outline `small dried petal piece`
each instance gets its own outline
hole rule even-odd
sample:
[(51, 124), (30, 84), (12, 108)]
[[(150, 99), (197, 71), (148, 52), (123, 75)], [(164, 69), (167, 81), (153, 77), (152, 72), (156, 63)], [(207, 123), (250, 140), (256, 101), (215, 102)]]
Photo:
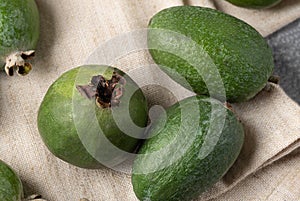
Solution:
[(26, 201), (48, 201), (44, 199), (43, 199), (41, 195), (36, 194), (32, 194), (34, 195), (29, 196), (25, 199), (23, 200)]
[(32, 67), (30, 63), (26, 62), (27, 60), (32, 58), (35, 54), (35, 51), (33, 50), (28, 50), (30, 51), (20, 52), (15, 52), (9, 55), (6, 59), (5, 70), (8, 76), (13, 76), (14, 72), (13, 72), (15, 67), (16, 69), (17, 74), (22, 76), (26, 75), (31, 71)]

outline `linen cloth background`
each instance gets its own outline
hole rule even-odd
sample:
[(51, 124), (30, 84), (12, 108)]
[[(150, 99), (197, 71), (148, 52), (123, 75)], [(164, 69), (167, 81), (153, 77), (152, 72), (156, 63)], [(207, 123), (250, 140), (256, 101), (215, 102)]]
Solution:
[[(206, 6), (218, 9), (231, 14), (248, 22), (265, 36), (271, 33), (300, 16), (300, 2), (296, 0), (285, 0), (280, 4), (272, 9), (260, 10), (250, 10), (236, 7), (222, 1), (196, 0), (185, 1), (173, 0), (160, 1), (156, 0), (143, 1), (139, 0), (66, 0), (62, 1), (54, 0), (36, 0), (40, 11), (41, 25), (41, 33), (33, 70), (29, 76), (9, 78), (1, 72), (0, 77), (0, 158), (12, 166), (20, 176), (25, 185), (25, 194), (37, 193), (41, 194), (50, 201), (76, 201), (83, 197), (93, 201), (111, 200), (126, 201), (137, 200), (133, 192), (130, 180), (130, 175), (108, 169), (90, 170), (81, 169), (68, 164), (53, 156), (44, 145), (39, 135), (36, 121), (38, 108), (49, 86), (64, 72), (74, 67), (84, 64), (89, 55), (102, 43), (123, 33), (142, 28), (146, 28), (149, 20), (156, 12), (168, 7), (184, 4)], [(300, 132), (300, 107), (286, 95), (280, 87), (274, 85), (268, 90), (264, 90), (253, 99), (245, 103), (235, 104), (234, 109), (245, 126), (246, 140), (242, 152), (234, 165), (222, 180), (206, 193), (201, 196), (198, 200), (284, 200), (300, 200), (300, 160), (298, 151)], [(160, 104), (167, 107), (177, 101), (170, 93), (163, 93), (163, 88), (147, 87), (143, 89), (151, 105)], [(151, 63), (151, 57), (145, 52), (133, 54), (114, 63), (127, 73), (137, 66)], [(134, 79), (139, 83), (146, 79), (145, 74), (149, 79), (160, 78), (161, 75), (146, 68), (144, 74), (135, 74)], [(191, 94), (180, 88), (175, 89), (182, 93), (182, 98)], [(175, 84), (170, 81), (170, 85)]]

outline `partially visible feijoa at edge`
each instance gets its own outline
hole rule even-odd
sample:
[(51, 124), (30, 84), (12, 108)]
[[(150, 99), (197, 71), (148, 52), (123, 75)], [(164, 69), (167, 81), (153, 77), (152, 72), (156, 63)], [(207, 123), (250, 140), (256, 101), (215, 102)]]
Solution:
[(196, 198), (213, 185), (220, 180), (233, 164), (237, 158), (241, 150), (244, 140), (244, 134), (243, 127), (232, 111), (228, 109), (220, 102), (215, 99), (197, 96), (198, 97), (190, 97), (179, 102), (167, 109), (166, 114), (166, 121), (163, 115), (155, 121), (148, 133), (148, 138), (139, 151), (133, 165), (132, 178), (133, 189), (138, 199), (142, 201), (150, 200), (153, 201), (189, 201)]
[(242, 7), (248, 8), (259, 9), (269, 8), (276, 5), (282, 1), (280, 0), (225, 0), (237, 6)]
[(24, 193), (22, 182), (20, 178), (15, 171), (9, 165), (4, 162), (0, 160), (0, 200), (3, 201), (48, 201), (44, 199), (43, 199), (41, 195), (35, 194), (29, 196), (25, 198), (24, 197)]
[(222, 101), (225, 99), (229, 102), (239, 102), (246, 101), (253, 97), (264, 88), (273, 72), (274, 66), (273, 57), (271, 49), (261, 34), (248, 24), (241, 20), (217, 10), (208, 8), (193, 6), (177, 6), (164, 9), (153, 16), (149, 24), (148, 39), (148, 45), (151, 55), (154, 60), (160, 67), (164, 71), (172, 78), (180, 84), (200, 95), (209, 95)]
[(1, 0), (0, 3), (0, 70), (4, 69), (6, 73), (11, 76), (14, 74), (15, 69), (18, 75), (25, 75), (29, 73), (32, 67), (29, 61), (35, 55), (35, 51), (36, 47), (39, 37), (40, 26), (39, 19), (39, 12), (35, 0)]
[(23, 196), (23, 189), (21, 181), (19, 177), (11, 167), (2, 161), (0, 159), (0, 200), (3, 201), (21, 201), (21, 200)]

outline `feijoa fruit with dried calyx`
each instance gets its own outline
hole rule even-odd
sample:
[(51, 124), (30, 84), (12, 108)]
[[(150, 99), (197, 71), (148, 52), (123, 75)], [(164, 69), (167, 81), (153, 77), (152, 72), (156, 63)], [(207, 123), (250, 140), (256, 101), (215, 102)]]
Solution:
[(0, 159), (0, 200), (3, 201), (31, 201), (29, 200), (36, 201), (46, 201), (40, 197), (42, 196), (36, 195), (32, 195), (25, 199), (23, 197), (23, 186), (21, 181), (19, 177), (13, 169), (8, 165), (2, 161)]
[(146, 100), (141, 90), (135, 82), (126, 74), (116, 68), (100, 65), (92, 65), (90, 66), (82, 66), (68, 71), (58, 78), (51, 86), (48, 90), (41, 104), (38, 114), (38, 128), (41, 136), (46, 145), (53, 154), (65, 161), (77, 166), (84, 168), (98, 168), (103, 166), (112, 167), (126, 160), (136, 148), (143, 133), (148, 120), (148, 112)]
[(27, 60), (33, 57), (35, 53), (35, 50), (39, 36), (39, 14), (37, 6), (34, 0), (0, 0), (0, 61), (1, 69), (3, 68), (8, 75), (13, 75), (14, 67), (19, 75), (24, 75), (28, 74), (31, 69), (31, 64)]

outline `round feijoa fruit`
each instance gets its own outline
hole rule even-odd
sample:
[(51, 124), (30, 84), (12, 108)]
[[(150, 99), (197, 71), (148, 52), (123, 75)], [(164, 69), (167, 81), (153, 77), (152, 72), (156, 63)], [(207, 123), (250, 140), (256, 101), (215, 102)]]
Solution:
[(116, 68), (102, 65), (91, 65), (78, 67), (68, 71), (58, 78), (51, 86), (48, 90), (40, 106), (38, 114), (38, 128), (41, 136), (46, 145), (53, 154), (63, 160), (74, 165), (84, 168), (114, 167), (127, 159), (136, 148), (147, 124), (148, 116), (147, 102), (141, 90), (135, 82), (126, 74)]

